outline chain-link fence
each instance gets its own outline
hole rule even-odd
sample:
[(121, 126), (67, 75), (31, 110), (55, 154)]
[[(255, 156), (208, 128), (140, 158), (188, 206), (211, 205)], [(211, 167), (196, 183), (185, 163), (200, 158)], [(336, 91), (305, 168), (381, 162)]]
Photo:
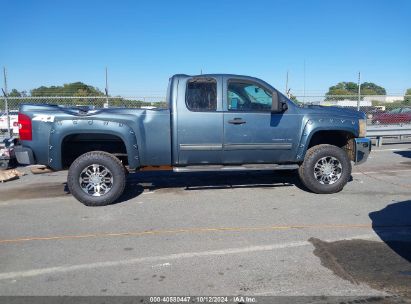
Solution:
[(325, 106), (335, 106), (344, 108), (348, 108), (361, 111), (366, 113), (367, 123), (369, 125), (381, 125), (404, 124), (411, 124), (411, 95), (398, 95), (394, 96), (380, 95), (367, 95), (358, 97), (358, 95), (319, 95), (317, 96), (289, 96), (295, 101), (300, 104), (311, 104)]
[[(8, 97), (8, 106), (10, 110), (18, 110), (20, 104), (24, 103), (35, 104), (55, 104), (65, 106), (88, 106), (96, 108), (111, 107), (122, 107), (139, 108), (143, 106), (151, 106), (164, 107), (166, 106), (165, 97), (158, 96), (146, 97), (121, 97), (89, 96), (84, 97), (70, 96), (48, 97), (39, 97)], [(5, 98), (0, 96), (0, 109), (5, 110)]]
[[(302, 106), (309, 105), (334, 106), (358, 110), (358, 104), (360, 110), (366, 113), (367, 121), (368, 125), (405, 124), (411, 124), (411, 96), (360, 96), (359, 100), (357, 95), (329, 95), (307, 96), (292, 96), (291, 94), (290, 98)], [(167, 108), (166, 98), (162, 96), (140, 97), (110, 97), (102, 96), (94, 97), (90, 96), (84, 97), (79, 97), (75, 96), (71, 97), (63, 96), (65, 97), (8, 97), (8, 106), (10, 121), (10, 128), (13, 134), (18, 134), (17, 112), (20, 104), (24, 103), (39, 104), (55, 104), (68, 107), (87, 106), (92, 109), (112, 107), (141, 108)], [(5, 98), (0, 96), (0, 135), (7, 133), (8, 120), (5, 111)]]
[[(79, 97), (75, 96), (45, 97), (32, 97), (8, 97), (7, 99), (10, 122), (10, 130), (12, 134), (17, 135), (18, 133), (18, 128), (17, 115), (20, 104), (55, 104), (67, 107), (82, 107), (86, 106), (91, 109), (119, 107), (134, 108), (167, 108), (166, 98), (161, 96), (127, 97), (117, 97), (95, 96)], [(8, 121), (6, 111), (6, 100), (4, 97), (0, 97), (0, 136), (8, 134)]]

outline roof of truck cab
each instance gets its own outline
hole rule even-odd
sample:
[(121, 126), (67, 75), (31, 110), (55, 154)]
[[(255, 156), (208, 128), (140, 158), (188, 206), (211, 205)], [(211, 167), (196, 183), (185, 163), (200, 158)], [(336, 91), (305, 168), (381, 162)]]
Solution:
[(265, 81), (259, 78), (246, 75), (230, 74), (214, 73), (216, 74), (205, 74), (193, 75), (181, 74), (177, 74), (173, 75), (173, 79), (175, 77), (182, 78), (186, 78), (190, 77), (194, 78), (201, 77), (219, 77), (238, 78), (244, 78), (261, 81), (265, 82)]

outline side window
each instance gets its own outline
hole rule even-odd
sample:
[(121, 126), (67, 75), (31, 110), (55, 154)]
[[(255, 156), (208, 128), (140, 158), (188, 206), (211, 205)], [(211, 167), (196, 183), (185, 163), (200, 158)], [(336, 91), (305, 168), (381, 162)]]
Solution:
[(189, 110), (194, 111), (216, 111), (217, 107), (217, 83), (215, 79), (211, 78), (196, 78), (188, 81), (186, 91), (186, 105)]
[(272, 101), (272, 93), (268, 91), (263, 87), (257, 84), (238, 81), (229, 81), (228, 86), (228, 90), (227, 94), (228, 100), (228, 111), (271, 111)]

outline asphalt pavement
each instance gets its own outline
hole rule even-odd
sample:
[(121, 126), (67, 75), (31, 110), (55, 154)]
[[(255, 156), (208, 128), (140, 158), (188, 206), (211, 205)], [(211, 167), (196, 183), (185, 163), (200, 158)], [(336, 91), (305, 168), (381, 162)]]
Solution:
[(126, 193), (117, 204), (104, 207), (86, 207), (79, 203), (68, 193), (66, 185), (66, 171), (36, 175), (30, 174), (28, 168), (19, 168), (29, 173), (20, 179), (0, 185), (0, 295), (224, 295), (349, 296), (378, 298), (395, 297), (405, 300), (411, 299), (411, 144), (396, 144), (375, 148), (366, 164), (354, 167), (352, 179), (341, 193), (329, 195), (319, 195), (308, 192), (301, 184), (293, 171), (202, 173), (143, 172), (129, 175)]

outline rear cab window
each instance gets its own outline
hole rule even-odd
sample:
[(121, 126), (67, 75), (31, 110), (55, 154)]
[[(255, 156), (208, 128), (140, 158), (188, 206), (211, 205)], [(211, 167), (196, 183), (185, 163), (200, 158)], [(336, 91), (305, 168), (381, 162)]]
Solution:
[(186, 104), (187, 108), (191, 111), (202, 112), (213, 112), (217, 110), (217, 81), (213, 78), (207, 78), (195, 78), (191, 79), (187, 82), (186, 93)]

